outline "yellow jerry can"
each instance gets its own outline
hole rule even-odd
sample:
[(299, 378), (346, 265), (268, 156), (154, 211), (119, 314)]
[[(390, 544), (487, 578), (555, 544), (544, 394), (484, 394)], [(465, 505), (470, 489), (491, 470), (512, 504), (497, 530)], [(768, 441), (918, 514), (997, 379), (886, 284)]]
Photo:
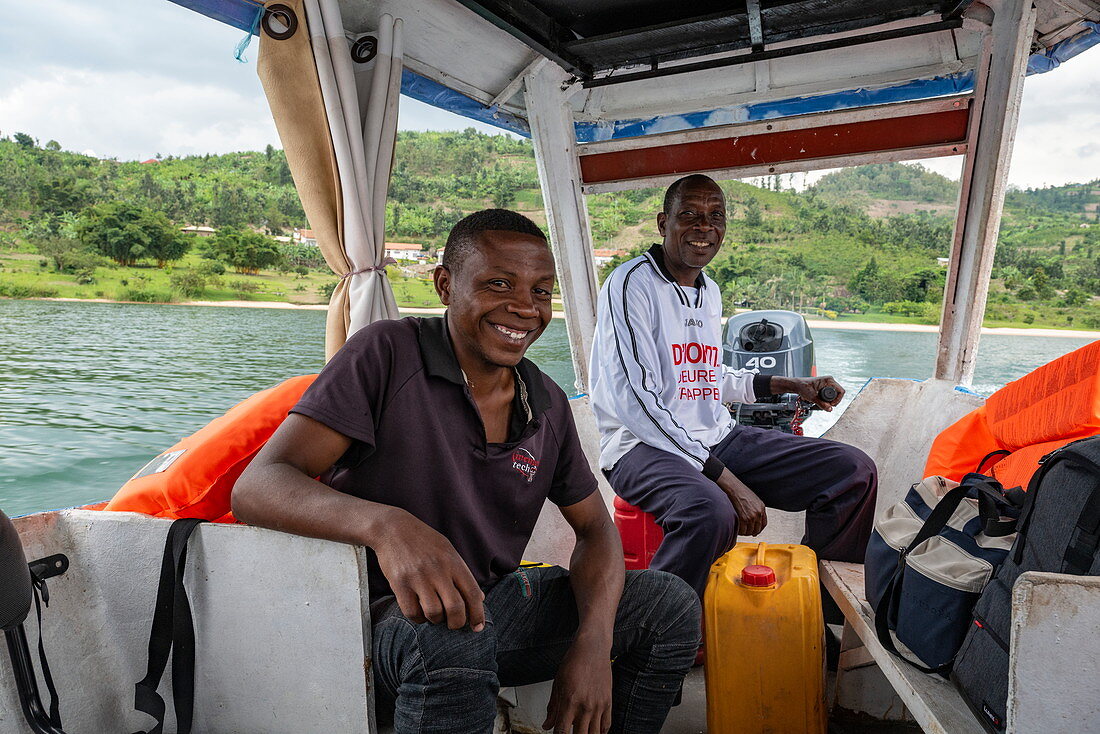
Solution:
[(712, 566), (704, 596), (705, 664), (708, 734), (824, 734), (826, 730), (824, 634), (816, 555), (806, 546), (739, 543)]

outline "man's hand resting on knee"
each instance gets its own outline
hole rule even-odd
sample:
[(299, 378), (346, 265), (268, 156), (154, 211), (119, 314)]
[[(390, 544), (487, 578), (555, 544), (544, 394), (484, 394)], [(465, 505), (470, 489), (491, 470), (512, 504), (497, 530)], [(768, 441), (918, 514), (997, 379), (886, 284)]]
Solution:
[(757, 495), (726, 468), (715, 482), (729, 497), (738, 515), (738, 531), (739, 535), (755, 536), (762, 532), (767, 523), (766, 507)]
[(452, 630), (460, 629), (468, 623), (474, 632), (481, 632), (485, 626), (484, 595), (467, 566), (447, 538), (407, 512), (394, 508), (393, 516), (385, 533), (373, 547), (381, 570), (388, 581), (404, 616), (414, 623), (428, 622), (447, 625)]
[(577, 640), (570, 648), (562, 662), (555, 677), (543, 729), (551, 729), (557, 734), (603, 734), (609, 730), (611, 723), (611, 709), (612, 673), (606, 645), (595, 644), (592, 653), (587, 652), (583, 640)]

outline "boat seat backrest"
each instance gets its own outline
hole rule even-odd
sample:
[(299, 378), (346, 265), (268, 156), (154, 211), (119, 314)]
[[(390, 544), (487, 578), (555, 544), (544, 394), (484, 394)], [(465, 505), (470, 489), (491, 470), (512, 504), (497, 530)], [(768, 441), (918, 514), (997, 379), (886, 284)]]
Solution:
[[(370, 630), (364, 551), (351, 546), (245, 526), (204, 524), (196, 530), (190, 541), (185, 577), (194, 616), (196, 646), (194, 730), (208, 732), (370, 732), (372, 709), (369, 691)], [(153, 719), (133, 710), (134, 686), (145, 674), (150, 628), (164, 542), (171, 521), (131, 513), (66, 510), (18, 518), (14, 522), (30, 559), (63, 552), (71, 561), (67, 573), (49, 580), (50, 606), (42, 611), (45, 643), (60, 696), (65, 729), (74, 732), (146, 730)], [(23, 733), (22, 720), (6, 715), (20, 710), (6, 654), (0, 658), (0, 734)], [(169, 673), (158, 689), (169, 704), (166, 731), (175, 730)], [(33, 615), (26, 623), (31, 640), (37, 635)]]
[(931, 379), (923, 381), (879, 378), (868, 382), (833, 426), (824, 433), (823, 437), (853, 445), (863, 450), (875, 461), (879, 472), (878, 508), (889, 507), (901, 500), (912, 484), (921, 480), (929, 448), (941, 430), (984, 403), (984, 398), (971, 392), (960, 390), (951, 382)]

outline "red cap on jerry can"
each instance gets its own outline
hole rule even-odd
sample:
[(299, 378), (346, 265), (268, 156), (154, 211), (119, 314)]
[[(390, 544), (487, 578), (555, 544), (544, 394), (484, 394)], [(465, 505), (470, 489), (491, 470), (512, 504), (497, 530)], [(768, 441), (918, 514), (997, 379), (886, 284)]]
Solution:
[(754, 587), (767, 587), (776, 584), (776, 578), (774, 570), (770, 566), (756, 565), (749, 565), (742, 570), (741, 581), (745, 586)]

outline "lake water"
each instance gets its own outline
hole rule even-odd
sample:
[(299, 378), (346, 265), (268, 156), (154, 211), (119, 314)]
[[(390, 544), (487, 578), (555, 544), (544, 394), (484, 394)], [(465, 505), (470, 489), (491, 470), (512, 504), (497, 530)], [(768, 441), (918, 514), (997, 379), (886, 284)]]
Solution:
[[(0, 300), (0, 506), (9, 516), (105, 499), (151, 458), (251, 394), (288, 377), (318, 371), (323, 363), (324, 311), (315, 311)], [(817, 329), (814, 334), (819, 374), (833, 374), (849, 391), (849, 398), (871, 377), (928, 378), (933, 369), (936, 334)], [(974, 389), (987, 393), (1056, 357), (1086, 344), (1088, 340), (1057, 337), (986, 336), (982, 339)], [(528, 355), (570, 393), (573, 375), (563, 321), (555, 320)], [(806, 424), (808, 433), (820, 432), (837, 413), (813, 416)]]

